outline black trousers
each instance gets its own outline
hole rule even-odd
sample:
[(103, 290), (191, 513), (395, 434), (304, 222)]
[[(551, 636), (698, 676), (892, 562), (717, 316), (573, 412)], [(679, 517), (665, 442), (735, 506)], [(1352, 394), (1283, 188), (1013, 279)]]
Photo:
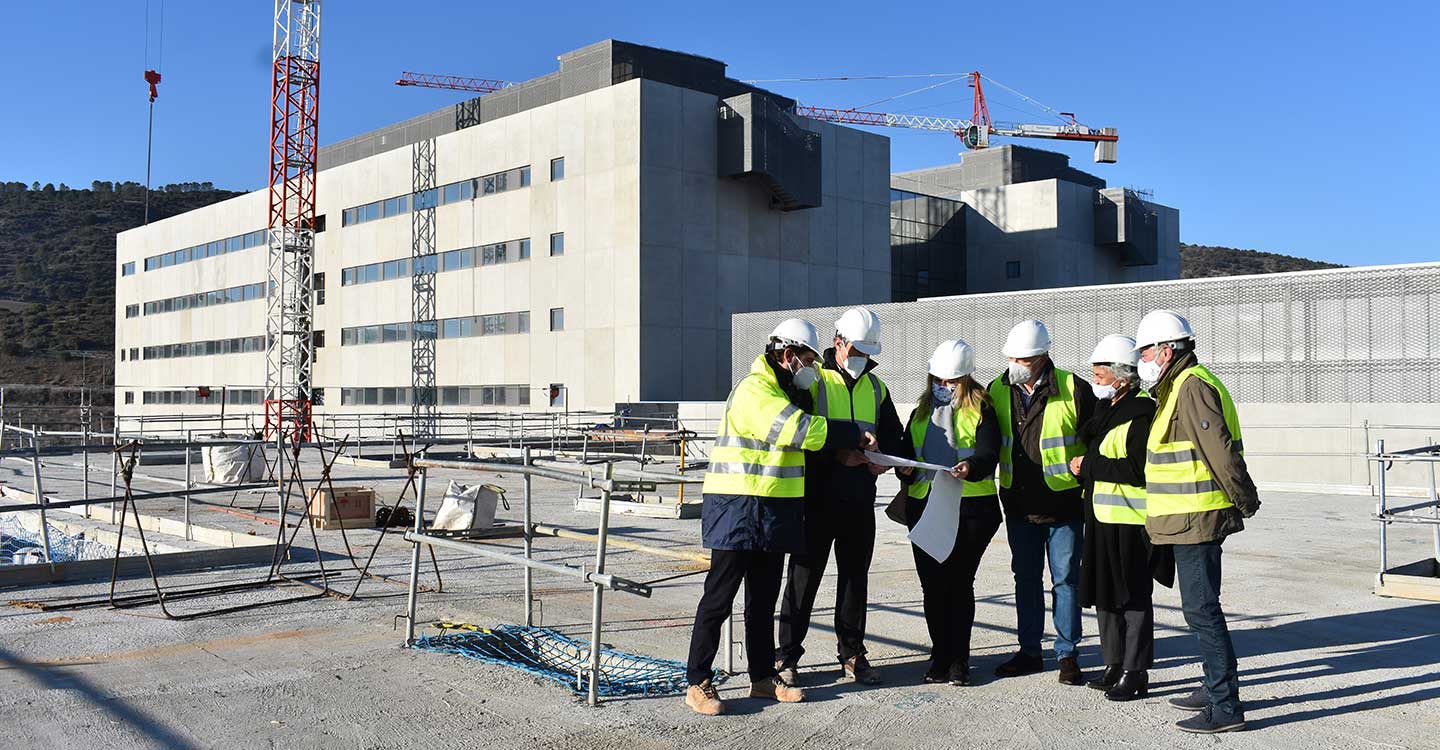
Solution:
[(1096, 611), (1103, 659), (1107, 666), (1119, 665), (1126, 671), (1149, 670), (1153, 665), (1153, 607), (1147, 606), (1142, 609), (1111, 610), (1097, 607)]
[(868, 574), (873, 554), (875, 538), (875, 520), (873, 503), (810, 505), (806, 508), (806, 553), (790, 555), (788, 581), (782, 602), (779, 629), (779, 648), (776, 652), (776, 661), (797, 664), (804, 652), (803, 644), (809, 629), (815, 602), (833, 545), (837, 568), (837, 595), (834, 626), (838, 642), (838, 655), (841, 661), (866, 653), (864, 643), (868, 597)]
[(712, 676), (714, 660), (720, 645), (723, 623), (731, 614), (734, 600), (742, 581), (745, 585), (744, 624), (748, 670), (752, 680), (764, 679), (775, 675), (774, 664), (768, 656), (774, 652), (774, 616), (782, 578), (784, 554), (777, 552), (711, 549), (711, 566), (705, 578), (703, 593), (697, 609), (689, 651), (687, 674), (689, 684), (699, 684)]
[[(1002, 523), (998, 507), (993, 515), (960, 516), (955, 546), (950, 556), (941, 564), (917, 546), (911, 545), (922, 590), (923, 609), (932, 646), (930, 672), (937, 673), (947, 671), (954, 663), (969, 663), (971, 635), (975, 618), (974, 580), (983, 554)], [(908, 501), (910, 519), (908, 525), (913, 528), (926, 503), (912, 498)]]

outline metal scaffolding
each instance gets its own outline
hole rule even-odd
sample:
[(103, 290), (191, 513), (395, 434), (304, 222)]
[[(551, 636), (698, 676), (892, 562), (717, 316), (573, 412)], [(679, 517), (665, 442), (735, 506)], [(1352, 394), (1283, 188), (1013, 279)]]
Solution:
[(429, 440), (435, 438), (437, 395), (435, 365), (437, 332), (435, 290), (435, 276), (437, 269), (435, 226), (435, 208), (438, 202), (435, 187), (436, 179), (435, 138), (416, 142), (412, 148), (414, 206), (412, 213), (412, 334), (410, 338), (412, 369), (412, 432), (417, 440)]

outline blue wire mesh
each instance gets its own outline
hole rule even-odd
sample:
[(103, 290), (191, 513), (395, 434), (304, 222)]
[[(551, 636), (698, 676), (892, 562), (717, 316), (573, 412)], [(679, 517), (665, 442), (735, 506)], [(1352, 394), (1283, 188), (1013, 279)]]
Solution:
[[(116, 554), (113, 547), (85, 538), (83, 534), (68, 535), (52, 524), (48, 524), (50, 543), (54, 563), (81, 560), (111, 559)], [(35, 550), (39, 559), (43, 561), (45, 544), (39, 531), (27, 528), (15, 516), (0, 516), (0, 566), (13, 564), (17, 552)]]
[[(577, 694), (587, 694), (589, 675), (589, 641), (574, 639), (547, 628), (513, 625), (502, 625), (496, 628), (473, 632), (457, 632), (419, 638), (413, 643), (416, 649), (454, 654), (484, 662), (516, 668), (567, 687)], [(683, 693), (688, 685), (686, 663), (660, 659), (602, 648), (597, 689), (599, 696), (652, 695)], [(724, 673), (716, 669), (712, 678), (716, 685), (723, 681)]]

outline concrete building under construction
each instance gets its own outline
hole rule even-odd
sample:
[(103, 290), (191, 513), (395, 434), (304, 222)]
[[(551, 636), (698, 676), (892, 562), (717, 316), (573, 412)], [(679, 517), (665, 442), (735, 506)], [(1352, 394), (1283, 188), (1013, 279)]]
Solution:
[[(719, 401), (730, 387), (732, 314), (875, 303), (957, 293), (1178, 277), (1178, 214), (1069, 167), (1064, 155), (1007, 146), (971, 153), (962, 164), (891, 176), (889, 138), (877, 133), (796, 116), (794, 100), (729, 78), (719, 60), (608, 40), (560, 56), (555, 72), (320, 149), (314, 259), (314, 398), (317, 412), (409, 413), (412, 399), (412, 273), (434, 273), (434, 382), (440, 410), (610, 408), (622, 401)], [(123, 233), (117, 240), (115, 402), (120, 415), (213, 411), (222, 397), (237, 410), (257, 410), (265, 398), (267, 193), (261, 190)], [(413, 145), (434, 139), (434, 190), (415, 190)], [(412, 215), (434, 208), (434, 256), (417, 258)]]

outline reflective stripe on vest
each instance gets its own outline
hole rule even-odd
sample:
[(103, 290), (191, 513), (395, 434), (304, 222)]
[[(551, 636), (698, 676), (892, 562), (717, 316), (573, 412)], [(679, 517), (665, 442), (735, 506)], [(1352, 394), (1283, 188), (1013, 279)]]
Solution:
[[(1096, 480), (1092, 490), (1092, 503), (1095, 517), (1100, 523), (1144, 525), (1146, 516), (1146, 488), (1132, 485)], [(1127, 441), (1132, 422), (1126, 422), (1107, 433), (1099, 447), (1100, 456), (1121, 461), (1127, 458)]]
[[(981, 414), (980, 409), (955, 409), (954, 413), (954, 432), (956, 443), (957, 462), (972, 457), (975, 453), (975, 446)], [(912, 417), (910, 427), (915, 455), (923, 460), (923, 446), (930, 423), (930, 414), (922, 415), (917, 411)], [(998, 492), (993, 478), (976, 481), (963, 480), (962, 497), (974, 497), (993, 496)], [(919, 499), (927, 496), (936, 472), (924, 469), (908, 487), (907, 493), (910, 497)]]
[(879, 406), (886, 397), (887, 389), (877, 376), (870, 372), (863, 373), (860, 378), (855, 380), (853, 390), (846, 384), (844, 375), (840, 371), (826, 367), (820, 369), (820, 377), (811, 388), (815, 406), (815, 413), (828, 419), (850, 421), (856, 423), (862, 431), (875, 433)]
[(1176, 376), (1156, 414), (1147, 443), (1146, 482), (1148, 516), (1159, 516), (1202, 512), (1232, 507), (1233, 503), (1223, 491), (1191, 441), (1167, 440), (1170, 424), (1176, 411), (1179, 389), (1191, 378), (1199, 379), (1215, 390), (1220, 397), (1225, 421), (1233, 442), (1233, 449), (1243, 454), (1243, 445), (1237, 410), (1228, 391), (1214, 374), (1198, 363)]
[(804, 494), (804, 449), (816, 450), (823, 445), (828, 428), (825, 420), (805, 413), (791, 403), (762, 354), (755, 362), (750, 373), (738, 383), (729, 396), (710, 458), (702, 492), (708, 494), (746, 495), (768, 498), (802, 498)]
[[(1086, 448), (1077, 438), (1078, 411), (1073, 390), (1074, 375), (1056, 367), (1052, 372), (1058, 392), (1047, 399), (1042, 419), (1040, 442), (1043, 475), (1047, 486), (1054, 492), (1077, 488), (1080, 484), (1068, 468), (1069, 459), (1084, 454)], [(991, 382), (989, 389), (999, 419), (1002, 436), (998, 474), (1001, 487), (1008, 488), (1012, 486), (1014, 443), (1011, 394), (1011, 386), (1005, 383), (1002, 376)]]

